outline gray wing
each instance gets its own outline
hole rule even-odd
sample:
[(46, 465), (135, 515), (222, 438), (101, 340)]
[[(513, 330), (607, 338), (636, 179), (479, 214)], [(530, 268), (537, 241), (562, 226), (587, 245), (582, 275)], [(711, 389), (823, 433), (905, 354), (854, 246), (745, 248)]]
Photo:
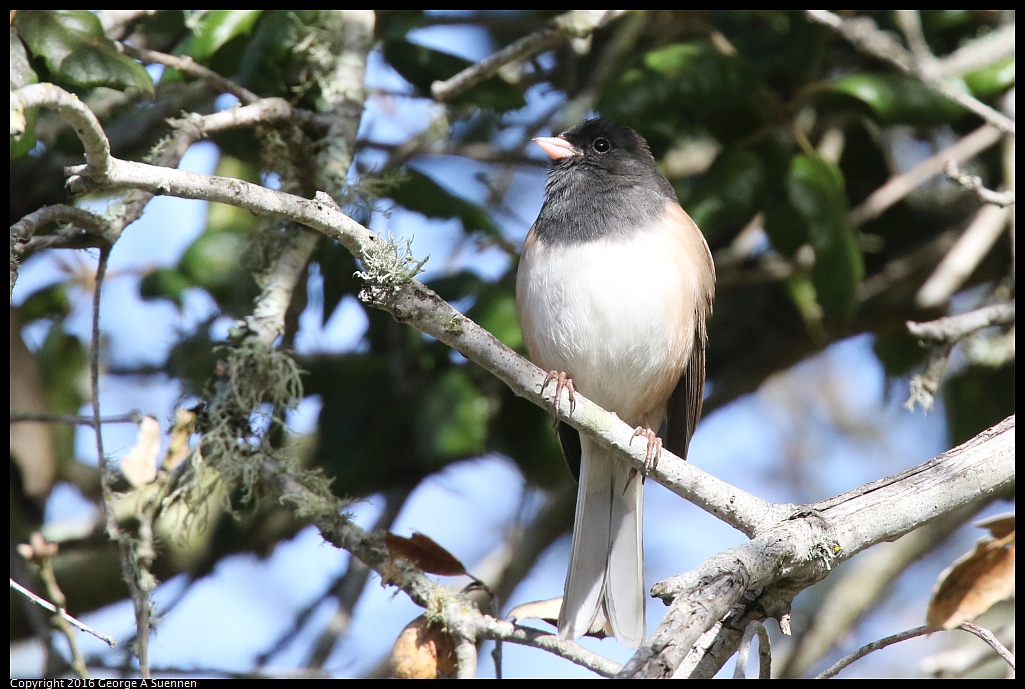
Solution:
[(703, 317), (698, 322), (694, 338), (694, 345), (685, 370), (668, 402), (666, 436), (664, 446), (672, 452), (686, 461), (689, 443), (701, 415), (705, 377), (705, 355), (707, 335)]

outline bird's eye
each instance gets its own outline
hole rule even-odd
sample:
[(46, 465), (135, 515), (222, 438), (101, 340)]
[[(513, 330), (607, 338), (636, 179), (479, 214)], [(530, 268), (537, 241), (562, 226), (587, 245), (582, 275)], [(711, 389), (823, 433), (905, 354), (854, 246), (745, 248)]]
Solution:
[(608, 139), (603, 137), (599, 137), (595, 139), (592, 145), (594, 151), (600, 154), (606, 153), (611, 150), (612, 146)]

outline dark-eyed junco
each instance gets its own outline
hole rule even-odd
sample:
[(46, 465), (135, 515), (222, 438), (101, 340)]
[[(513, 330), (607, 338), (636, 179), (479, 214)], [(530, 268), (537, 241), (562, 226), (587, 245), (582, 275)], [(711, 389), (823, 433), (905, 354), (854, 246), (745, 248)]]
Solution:
[[(591, 119), (577, 125), (557, 137), (534, 140), (555, 161), (547, 179), (545, 200), (539, 216), (527, 236), (517, 277), (517, 312), (530, 358), (556, 381), (558, 392), (576, 390), (629, 423), (648, 441), (648, 460), (656, 459), (662, 445), (683, 458), (700, 414), (705, 374), (706, 322), (713, 305), (714, 269), (709, 249), (698, 227), (681, 207), (669, 182), (660, 174), (644, 139), (630, 128), (604, 119)], [(637, 648), (646, 636), (642, 541), (642, 476), (608, 450), (566, 425), (558, 426), (565, 457), (579, 480), (571, 556), (558, 627), (561, 638), (574, 638), (590, 632), (612, 633), (624, 644)], [(663, 438), (655, 435), (667, 418)]]

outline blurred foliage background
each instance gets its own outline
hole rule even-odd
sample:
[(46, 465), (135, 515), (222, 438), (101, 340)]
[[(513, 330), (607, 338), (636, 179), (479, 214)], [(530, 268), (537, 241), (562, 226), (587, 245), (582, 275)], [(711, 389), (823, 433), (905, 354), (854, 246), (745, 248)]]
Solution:
[[(325, 187), (352, 217), (378, 231), (417, 229), (414, 247), (432, 252), (423, 281), (507, 344), (523, 353), (513, 295), (518, 246), (537, 210), (546, 162), (529, 142), (597, 113), (640, 131), (713, 251), (718, 273), (715, 313), (710, 323), (706, 416), (760, 390), (774, 399), (780, 427), (800, 437), (812, 416), (840, 437), (883, 433), (867, 414), (853, 419), (829, 379), (799, 367), (837, 344), (865, 334), (895, 397), (925, 368), (931, 353), (904, 327), (907, 320), (926, 321), (1014, 298), (1014, 207), (990, 217), (977, 197), (945, 178), (930, 158), (951, 156), (991, 189), (1014, 189), (1014, 143), (965, 108), (797, 11), (637, 11), (626, 13), (584, 38), (564, 40), (441, 103), (432, 99), (431, 85), (541, 28), (564, 11), (377, 11), (366, 93), (352, 166), (332, 171), (313, 167), (337, 142), (316, 117), (330, 96), (324, 68), (347, 26), (345, 12), (253, 11), (12, 11), (11, 88), (49, 80), (79, 95), (103, 122), (115, 156), (146, 161), (169, 133), (166, 119), (230, 109), (238, 101), (208, 81), (133, 55), (121, 45), (189, 58), (259, 96), (279, 96), (312, 115), (296, 128), (237, 128), (213, 135), (202, 145), (220, 173), (308, 196)], [(376, 499), (387, 527), (420, 483), (457, 463), (500, 456), (523, 477), (523, 492), (543, 496), (513, 515), (530, 536), (508, 537), (512, 554), (494, 576), (503, 603), (556, 539), (572, 526), (572, 489), (546, 414), (441, 344), (358, 302), (358, 265), (343, 247), (321, 237), (291, 305), (280, 346), (298, 361), (310, 420), (305, 431), (276, 441), (326, 473), (337, 496)], [(171, 386), (173, 407), (153, 409), (170, 441), (175, 408), (193, 409), (206, 395), (232, 322), (251, 313), (260, 270), (274, 253), (272, 224), (233, 207), (182, 202), (206, 209), (202, 229), (157, 263), (123, 254), (121, 299), (145, 300), (123, 314), (151, 314), (129, 324), (107, 291), (102, 358), (109, 413), (132, 410), (132, 387)], [(13, 286), (11, 314), (11, 413), (88, 414), (88, 340), (80, 315), (89, 312), (96, 252), (75, 250), (55, 222), (18, 253), (23, 278), (35, 268), (53, 277)], [(51, 529), (55, 486), (71, 485), (86, 502), (100, 499), (97, 462), (71, 425), (18, 423), (11, 426), (11, 543), (21, 543), (40, 528), (61, 546), (53, 565), (71, 612), (81, 614), (114, 603), (126, 595), (100, 524), (68, 537)], [(917, 31), (890, 11), (862, 13), (943, 79), (1014, 119), (1013, 11), (921, 11)], [(988, 328), (959, 347), (937, 393), (945, 420), (922, 446), (944, 450), (1014, 413), (1014, 328)], [(305, 525), (282, 505), (259, 500), (235, 518), (221, 512), (184, 537), (166, 514), (153, 574), (199, 581), (233, 553), (267, 555)], [(64, 167), (81, 161), (81, 145), (60, 114), (29, 113), (29, 135), (11, 143), (10, 221), (66, 198)], [(800, 468), (822, 447), (781, 440), (774, 498), (798, 501), (828, 497)], [(972, 231), (989, 237), (974, 261), (951, 277), (942, 261)], [(365, 583), (349, 567), (323, 596), (352, 611)], [(173, 333), (174, 342), (146, 344), (144, 357), (116, 344), (150, 328)], [(20, 602), (12, 598), (11, 643), (41, 633)], [(180, 232), (185, 210), (147, 219), (156, 234)], [(308, 667), (324, 666), (338, 637), (323, 631), (321, 656), (310, 650)], [(801, 676), (830, 656), (829, 648), (787, 672)], [(61, 651), (52, 651), (45, 672), (61, 672)], [(121, 212), (101, 199), (77, 199), (79, 204)], [(379, 634), (376, 653), (384, 655), (394, 635)], [(330, 341), (329, 332), (346, 332), (344, 347)], [(806, 599), (810, 617), (825, 593)], [(275, 650), (261, 647), (259, 662), (271, 662)], [(12, 555), (12, 574), (29, 570)]]

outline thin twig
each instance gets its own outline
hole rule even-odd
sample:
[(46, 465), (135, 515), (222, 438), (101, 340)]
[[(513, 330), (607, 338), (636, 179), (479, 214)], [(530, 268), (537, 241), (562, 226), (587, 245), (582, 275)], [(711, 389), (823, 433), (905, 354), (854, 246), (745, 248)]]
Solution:
[(987, 204), (981, 207), (962, 234), (923, 283), (915, 295), (915, 304), (922, 308), (933, 308), (941, 305), (964, 284), (987, 255), (1001, 235), (1010, 215), (1010, 209)]
[(988, 189), (984, 186), (980, 177), (961, 171), (956, 161), (948, 160), (944, 167), (944, 171), (948, 178), (974, 194), (983, 202), (1003, 207), (1015, 204), (1015, 192), (1011, 190), (999, 192)]
[(94, 287), (90, 361), (90, 377), (93, 417), (93, 425), (101, 474), (102, 505), (108, 537), (117, 544), (122, 575), (131, 595), (135, 611), (138, 638), (133, 650), (139, 662), (139, 671), (143, 678), (149, 678), (148, 649), (150, 605), (148, 593), (141, 587), (132, 551), (132, 545), (121, 533), (114, 510), (114, 497), (111, 485), (115, 471), (104, 451), (102, 432), (102, 418), (100, 410), (99, 385), (100, 313), (102, 287), (110, 253), (110, 247), (103, 247), (100, 251)]
[(1014, 22), (996, 29), (976, 39), (968, 41), (952, 53), (939, 60), (934, 74), (938, 77), (954, 76), (985, 67), (1015, 55), (1016, 41), (1016, 30)]
[(443, 102), (467, 90), (473, 86), (495, 75), (505, 65), (545, 51), (569, 39), (585, 37), (628, 11), (626, 10), (572, 10), (556, 18), (545, 28), (518, 40), (494, 54), (467, 68), (445, 81), (435, 81), (431, 87), (432, 96), (437, 100)]
[(975, 156), (1001, 140), (1001, 134), (997, 129), (989, 125), (983, 125), (947, 148), (935, 154), (906, 172), (893, 176), (871, 194), (850, 213), (850, 220), (858, 226), (879, 216), (885, 211), (927, 180), (941, 173), (948, 161), (963, 162)]
[[(873, 652), (897, 643), (924, 635), (934, 631), (923, 625), (867, 644), (839, 661), (818, 675), (815, 679), (825, 679), (832, 678), (845, 668), (857, 660)], [(1008, 663), (1012, 670), (1015, 668), (1015, 660), (1012, 654), (996, 638), (991, 632), (970, 622), (964, 622), (955, 627), (977, 636), (988, 644)]]
[[(305, 667), (320, 668), (326, 664), (339, 639), (347, 634), (351, 625), (354, 611), (361, 597), (370, 573), (369, 567), (357, 558), (351, 558), (343, 575), (336, 580), (325, 594), (325, 598), (330, 595), (338, 599), (338, 606), (331, 620), (324, 627), (313, 646), (308, 659), (304, 664)], [(382, 511), (370, 530), (378, 532), (385, 532), (390, 530), (406, 502), (411, 492), (410, 488), (400, 488), (386, 493), (382, 497), (385, 503)], [(301, 627), (297, 624), (294, 626), (297, 632)]]
[(918, 627), (871, 642), (845, 657), (818, 675), (815, 679), (825, 679), (832, 678), (845, 668), (857, 660), (875, 651), (903, 641), (928, 634), (929, 630), (925, 625)]
[(769, 679), (771, 674), (771, 652), (768, 634), (762, 622), (756, 620), (750, 622), (745, 629), (737, 654), (737, 659), (733, 679), (746, 679), (747, 665), (750, 655), (752, 640), (757, 635), (758, 639), (759, 679)]
[(1015, 122), (1006, 116), (956, 87), (921, 71), (910, 53), (905, 50), (893, 36), (879, 29), (873, 20), (867, 17), (845, 19), (827, 10), (807, 10), (806, 14), (811, 20), (830, 27), (863, 52), (889, 63), (905, 73), (919, 78), (925, 85), (961, 105), (1003, 132), (1011, 134), (1015, 134)]
[[(57, 610), (64, 610), (67, 604), (67, 600), (56, 579), (54, 568), (54, 560), (59, 550), (58, 545), (46, 540), (40, 532), (33, 532), (26, 543), (18, 543), (17, 551), (24, 559), (32, 562), (37, 568), (37, 576), (44, 586), (47, 597)], [(53, 615), (50, 622), (65, 638), (71, 654), (70, 666), (77, 675), (82, 678), (88, 677), (88, 671), (73, 624), (59, 615)], [(52, 639), (47, 634), (47, 646), (52, 646)], [(16, 583), (12, 577), (12, 586)]]
[(13, 241), (25, 242), (34, 235), (37, 230), (52, 222), (65, 223), (72, 225), (86, 232), (101, 237), (105, 237), (110, 224), (106, 219), (83, 208), (61, 204), (56, 204), (41, 208), (25, 216), (9, 227)]
[(758, 623), (756, 630), (759, 642), (758, 653), (759, 651), (759, 673), (758, 678), (766, 680), (771, 678), (771, 659), (772, 661), (770, 638), (764, 624)]
[[(78, 425), (94, 425), (96, 422), (94, 417), (30, 412), (11, 411), (10, 416), (10, 423), (29, 422), (35, 422), (56, 423)], [(109, 416), (99, 420), (101, 424), (118, 424), (123, 423), (140, 424), (142, 417), (142, 413), (136, 410), (122, 415)]]
[(996, 653), (1007, 662), (1011, 669), (1015, 671), (1015, 659), (1013, 655), (995, 636), (992, 632), (973, 623), (969, 622), (962, 622), (958, 628), (973, 634), (980, 638), (993, 648)]
[(904, 34), (907, 44), (915, 58), (919, 69), (931, 71), (933, 64), (936, 60), (929, 47), (923, 32), (919, 10), (895, 10), (895, 16), (896, 22)]
[(194, 77), (210, 85), (216, 90), (234, 95), (244, 104), (251, 104), (260, 100), (260, 96), (198, 63), (188, 56), (176, 56), (138, 47), (124, 43), (117, 43), (118, 47), (127, 55), (144, 63), (154, 63), (170, 67), (190, 76)]
[(25, 111), (34, 107), (43, 105), (56, 109), (71, 122), (84, 148), (85, 157), (90, 173), (102, 179), (109, 170), (111, 160), (109, 143), (101, 124), (93, 113), (80, 99), (57, 86), (47, 83), (37, 83), (10, 92), (11, 128), (10, 134), (12, 138), (19, 138), (24, 135), (26, 126)]
[(105, 642), (112, 648), (116, 647), (117, 643), (114, 638), (103, 634), (97, 631), (70, 615), (63, 609), (55, 606), (49, 602), (43, 599), (21, 585), (12, 578), (10, 580), (10, 587), (41, 607), (59, 616), (77, 628)]
[(920, 339), (932, 343), (953, 344), (980, 329), (996, 325), (1010, 325), (1015, 323), (1015, 300), (1006, 303), (994, 304), (954, 316), (945, 317), (927, 322), (908, 321), (906, 325), (910, 333)]
[(734, 670), (733, 679), (746, 679), (746, 669), (751, 647), (751, 642), (755, 635), (756, 627), (761, 624), (758, 622), (751, 622), (747, 626), (743, 634), (737, 653), (737, 658)]
[(472, 640), (464, 637), (459, 636), (456, 645), (457, 675), (457, 679), (471, 679), (476, 678), (477, 662), (477, 650), (476, 646)]
[(496, 640), (491, 655), (495, 669), (495, 679), (500, 681), (503, 677), (503, 640)]

